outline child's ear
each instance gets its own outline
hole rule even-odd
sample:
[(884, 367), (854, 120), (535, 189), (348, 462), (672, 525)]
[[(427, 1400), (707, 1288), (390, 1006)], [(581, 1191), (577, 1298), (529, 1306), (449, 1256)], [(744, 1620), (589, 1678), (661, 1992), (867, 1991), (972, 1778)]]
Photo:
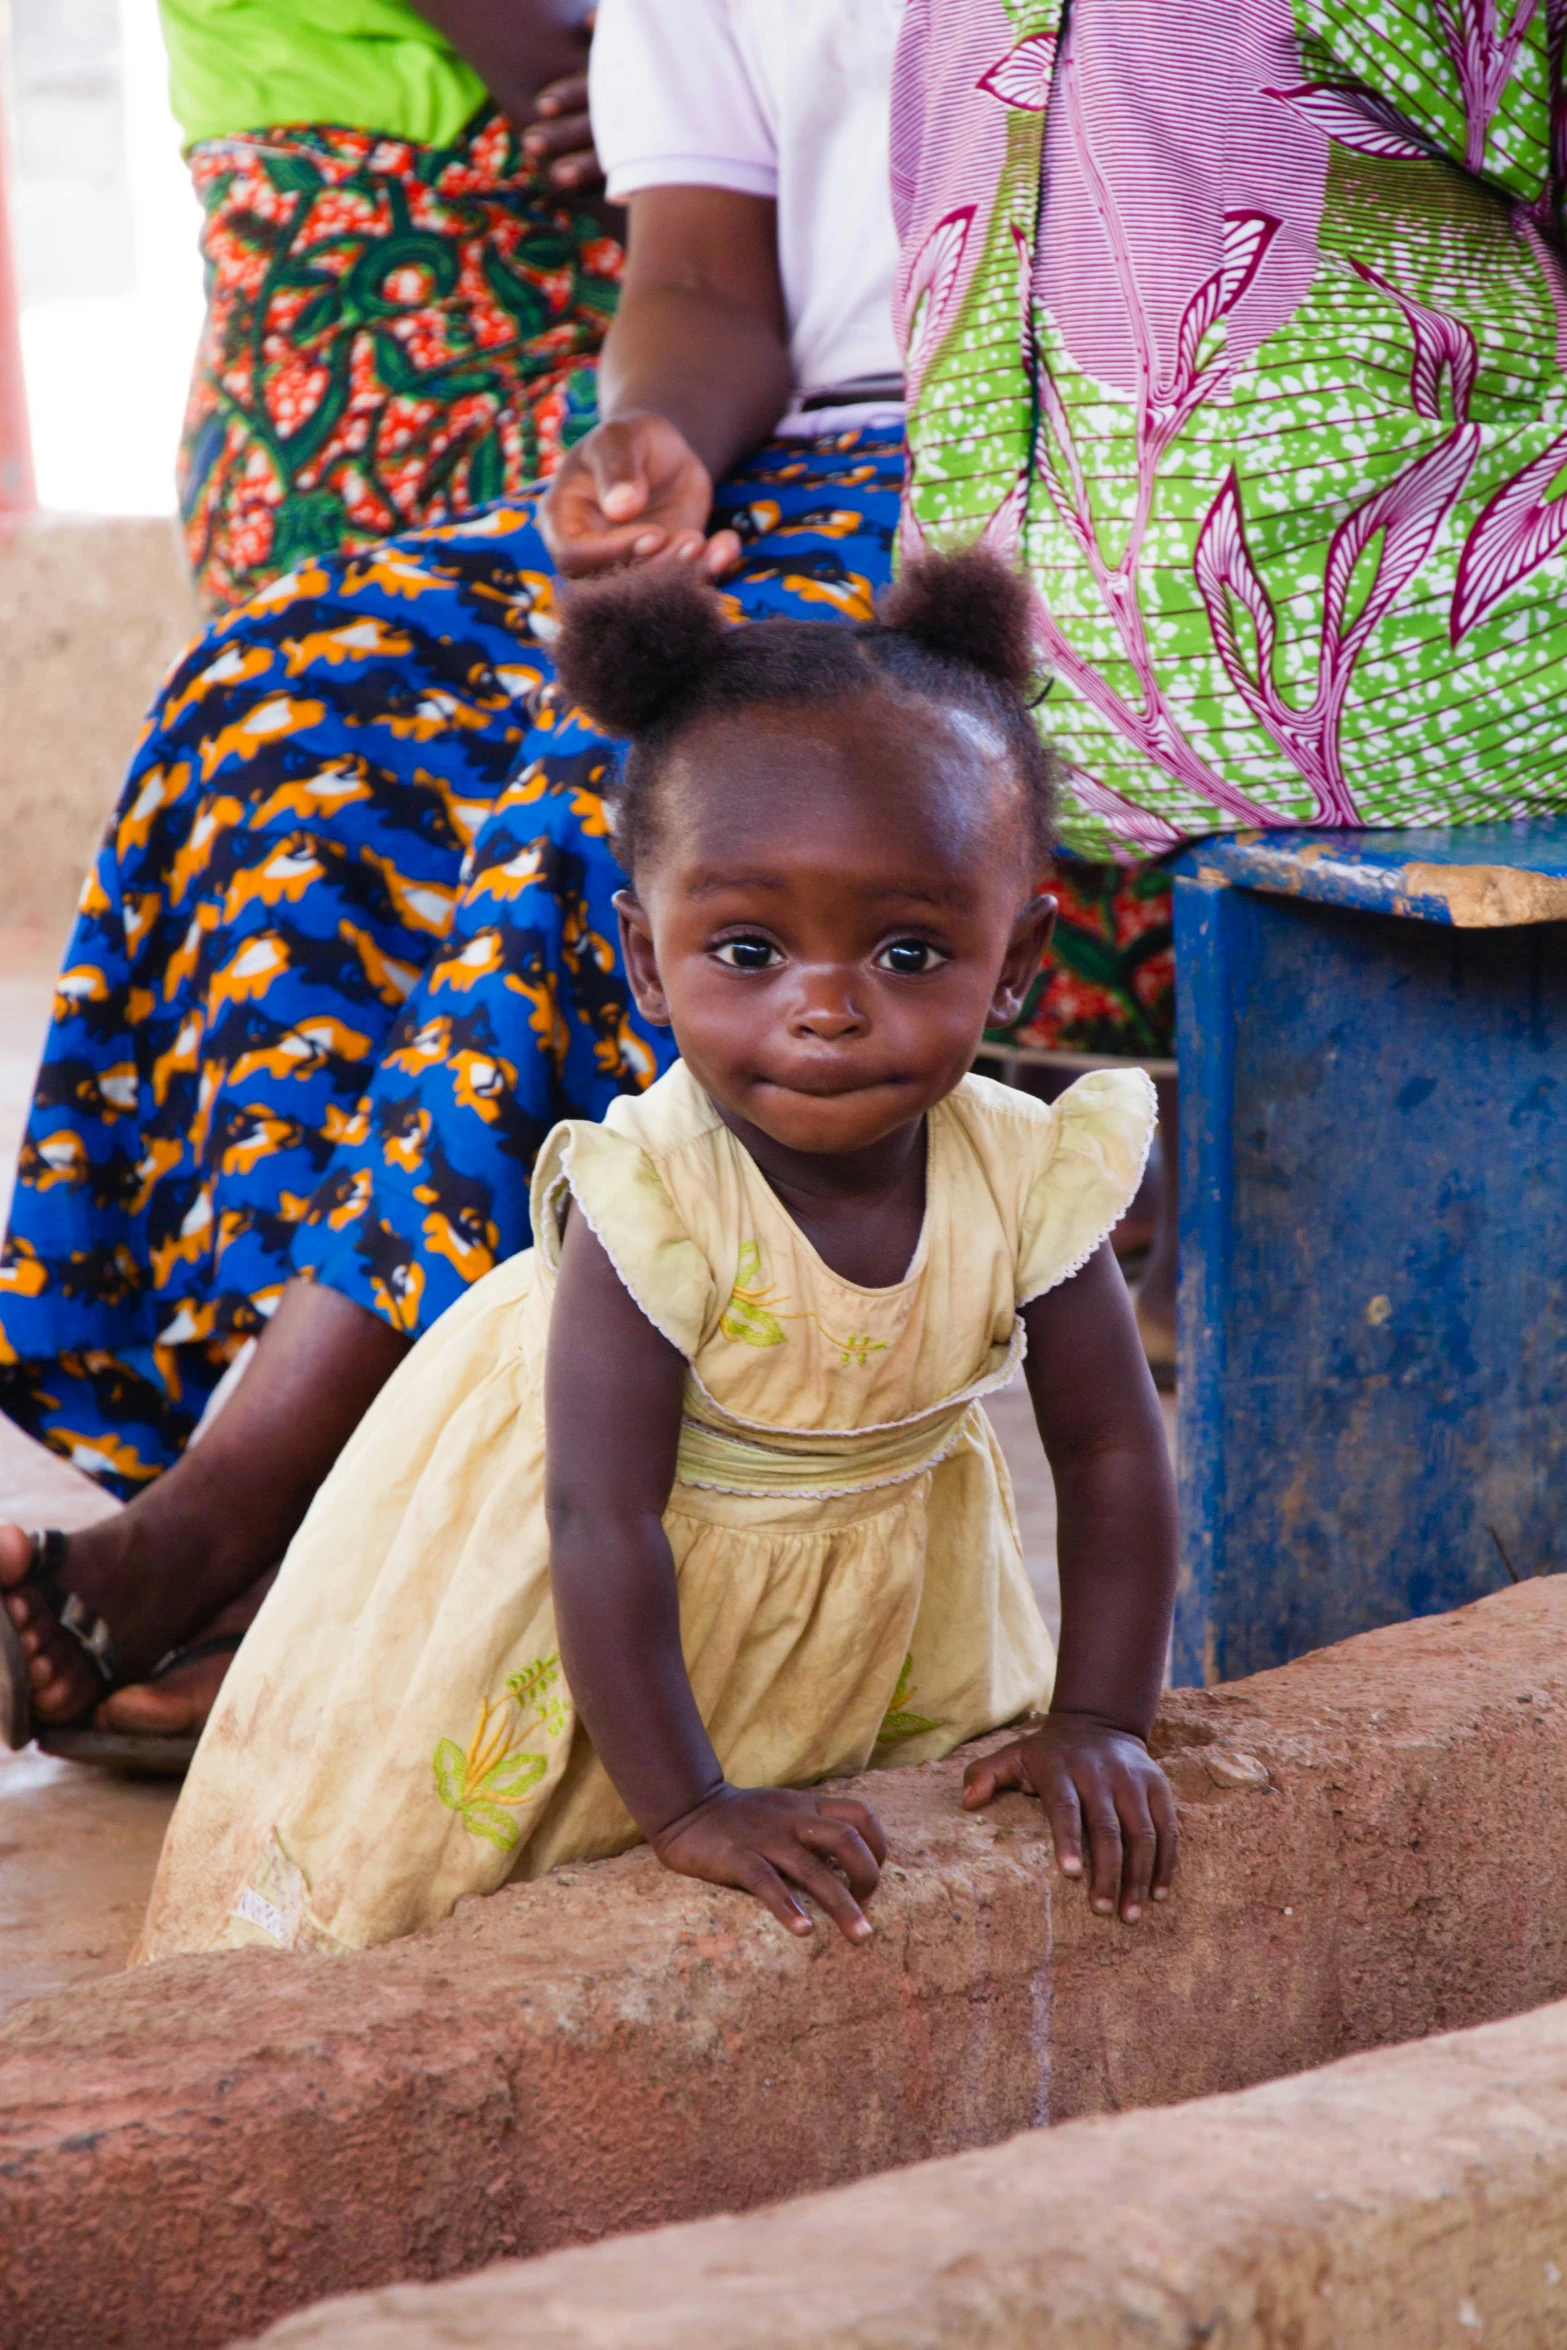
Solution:
[(1041, 893), (1029, 901), (1015, 923), (985, 1023), (990, 1028), (1006, 1027), (1019, 1017), (1029, 990), (1046, 954), (1056, 921), (1058, 904), (1052, 895)]
[(622, 958), (639, 1011), (653, 1026), (669, 1027), (670, 1016), (659, 972), (649, 920), (632, 888), (623, 888), (615, 893), (613, 901), (618, 917)]

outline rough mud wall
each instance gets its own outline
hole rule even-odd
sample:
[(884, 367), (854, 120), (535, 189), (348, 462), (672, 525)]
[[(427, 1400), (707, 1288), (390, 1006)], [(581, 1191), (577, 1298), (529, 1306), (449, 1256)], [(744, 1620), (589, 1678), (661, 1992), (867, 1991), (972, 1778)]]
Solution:
[(794, 1943), (745, 1900), (665, 1877), (644, 1853), (474, 1903), (435, 1933), (353, 1959), (301, 1960), (253, 1954), (177, 1962), (21, 2010), (0, 2035), (0, 2210), (5, 2215), (5, 2350), (221, 2344), (334, 2291), (448, 2274), (633, 2228), (747, 2206), (989, 2143), (1036, 2124), (1235, 2089), (1369, 2046), (1514, 2013), (1566, 1992), (1567, 1583), (1538, 1582), (1453, 1616), (1382, 1631), (1231, 1688), (1173, 1696), (1160, 1735), (1182, 1804), (1186, 1849), (1179, 1899), (1135, 1931), (1103, 1924), (1053, 1884), (1036, 1811), (1017, 1797), (974, 1819), (957, 1812), (958, 1764), (877, 1776), (867, 1787), (894, 1845), (872, 1947)]

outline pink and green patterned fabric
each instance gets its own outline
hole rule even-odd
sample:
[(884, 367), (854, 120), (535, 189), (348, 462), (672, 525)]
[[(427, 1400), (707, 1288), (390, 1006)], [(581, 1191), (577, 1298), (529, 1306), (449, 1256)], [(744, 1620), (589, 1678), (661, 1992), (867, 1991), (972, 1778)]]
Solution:
[(1033, 577), (1053, 682), (1041, 713), (1069, 772), (1064, 839), (1080, 855), (1128, 857), (1232, 825), (1461, 823), (1561, 807), (1567, 794), (1567, 280), (1560, 254), (1567, 165), (1567, 0), (964, 0), (909, 0), (894, 100), (894, 182), (903, 254), (898, 293), (912, 398), (905, 546), (989, 539)]

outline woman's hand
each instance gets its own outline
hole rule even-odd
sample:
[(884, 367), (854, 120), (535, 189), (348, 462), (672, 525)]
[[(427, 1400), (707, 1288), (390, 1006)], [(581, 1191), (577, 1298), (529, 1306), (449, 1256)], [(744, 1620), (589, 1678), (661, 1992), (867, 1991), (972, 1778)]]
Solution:
[(871, 1809), (856, 1800), (787, 1790), (738, 1788), (726, 1785), (649, 1839), (661, 1863), (675, 1872), (748, 1891), (791, 1931), (802, 1936), (813, 1931), (814, 1920), (790, 1886), (809, 1894), (852, 1943), (867, 1940), (873, 1931), (861, 1907), (875, 1891), (887, 1850), (884, 1831)]
[(597, 192), (605, 178), (596, 152), (588, 108), (588, 78), (585, 70), (556, 80), (541, 91), (536, 102), (536, 118), (526, 126), (522, 144), (529, 161), (538, 166), (552, 186), (574, 194)]
[(963, 1807), (975, 1810), (1004, 1789), (1022, 1789), (1039, 1797), (1052, 1832), (1058, 1865), (1067, 1876), (1083, 1875), (1085, 1830), (1090, 1859), (1089, 1890), (1093, 1909), (1104, 1915), (1118, 1911), (1126, 1924), (1137, 1922), (1148, 1899), (1167, 1900), (1176, 1868), (1178, 1836), (1173, 1795), (1165, 1777), (1140, 1738), (1119, 1726), (1084, 1715), (1052, 1713), (1026, 1735), (970, 1766), (965, 1771)]
[(537, 513), (540, 530), (562, 576), (577, 577), (661, 556), (700, 561), (711, 577), (719, 577), (739, 560), (741, 542), (733, 531), (705, 534), (712, 501), (712, 477), (678, 429), (662, 415), (644, 411), (627, 413), (596, 427), (561, 460)]

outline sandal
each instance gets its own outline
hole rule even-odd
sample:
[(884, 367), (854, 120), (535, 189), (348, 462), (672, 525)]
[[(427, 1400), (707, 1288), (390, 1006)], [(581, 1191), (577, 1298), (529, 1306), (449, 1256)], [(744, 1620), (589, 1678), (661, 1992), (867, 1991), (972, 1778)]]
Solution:
[[(32, 1532), (30, 1565), (19, 1583), (8, 1588), (36, 1591), (61, 1628), (74, 1638), (91, 1661), (106, 1687), (113, 1682), (117, 1665), (114, 1647), (106, 1622), (76, 1596), (67, 1592), (59, 1580), (69, 1550), (66, 1533), (54, 1529)], [(0, 1737), (13, 1751), (27, 1745), (33, 1736), (30, 1665), (8, 1609), (0, 1605)]]
[[(196, 1753), (200, 1734), (167, 1735), (63, 1726), (38, 1730), (38, 1747), (49, 1755), (146, 1777), (182, 1779)], [(143, 1679), (154, 1683), (180, 1665), (237, 1652), (245, 1635), (241, 1630), (212, 1635), (168, 1652)]]

